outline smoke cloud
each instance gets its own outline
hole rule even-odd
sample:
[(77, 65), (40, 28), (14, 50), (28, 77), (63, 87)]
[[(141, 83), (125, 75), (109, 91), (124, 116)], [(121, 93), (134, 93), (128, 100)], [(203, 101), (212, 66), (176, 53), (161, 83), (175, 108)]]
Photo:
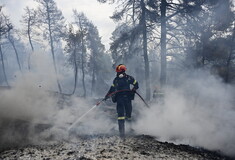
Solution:
[[(69, 131), (68, 128), (80, 117), (93, 107), (95, 103), (90, 100), (87, 100), (74, 96), (61, 95), (57, 93), (56, 76), (53, 69), (50, 57), (42, 54), (36, 54), (32, 56), (32, 71), (22, 74), (17, 74), (11, 89), (2, 91), (0, 93), (0, 149), (25, 143), (37, 143), (48, 142), (48, 139), (61, 140), (69, 138), (71, 132), (77, 135), (84, 135), (105, 134), (110, 133), (110, 129), (118, 126), (110, 119), (116, 116), (102, 110), (102, 105), (95, 108)], [(136, 97), (133, 109), (138, 109), (140, 114), (134, 116), (138, 120), (134, 126), (134, 128), (138, 134), (146, 134), (155, 136), (164, 141), (169, 141), (207, 148), (207, 149), (220, 151), (226, 154), (234, 156), (235, 144), (235, 122), (234, 87), (223, 83), (221, 80), (205, 72), (199, 71), (179, 77), (177, 87), (168, 87), (165, 91), (164, 103), (152, 103), (150, 109), (138, 108), (140, 104), (144, 104)], [(59, 75), (60, 80), (65, 77)], [(138, 106), (134, 106), (138, 102)]]
[(178, 143), (188, 144), (194, 146), (203, 147), (212, 150), (220, 151), (226, 154), (234, 156), (235, 144), (235, 116), (234, 87), (223, 83), (221, 80), (216, 78), (205, 72), (198, 71), (181, 77), (179, 85), (176, 87), (170, 87), (165, 90), (165, 99), (163, 104), (152, 104), (151, 108), (144, 110), (140, 119), (135, 126), (139, 133), (143, 133), (155, 136), (164, 141), (171, 141)]
[[(93, 110), (79, 122), (69, 131), (68, 128), (80, 117), (93, 107), (95, 103), (90, 100), (86, 100), (83, 98), (75, 96), (69, 96), (64, 94), (60, 94), (57, 92), (56, 77), (53, 66), (52, 67), (51, 57), (42, 53), (37, 53), (32, 56), (32, 68), (29, 72), (22, 74), (17, 72), (15, 78), (11, 83), (11, 89), (1, 90), (0, 95), (0, 150), (10, 147), (18, 146), (24, 144), (31, 144), (46, 143), (50, 140), (61, 140), (69, 138), (71, 132), (76, 133), (76, 135), (108, 133), (112, 122), (107, 119), (107, 113), (105, 114), (103, 110), (97, 107)], [(62, 75), (58, 75), (59, 79), (66, 81)]]

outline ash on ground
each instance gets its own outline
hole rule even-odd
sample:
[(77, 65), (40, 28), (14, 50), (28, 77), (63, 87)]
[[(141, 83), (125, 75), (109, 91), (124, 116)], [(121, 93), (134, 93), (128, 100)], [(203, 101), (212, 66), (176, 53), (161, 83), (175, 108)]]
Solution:
[(13, 160), (17, 159), (28, 160), (34, 159), (41, 160), (39, 159), (46, 160), (75, 160), (114, 160), (118, 159), (122, 160), (127, 159), (139, 160), (164, 159), (172, 159), (176, 160), (180, 159), (211, 160), (226, 160), (233, 159), (216, 152), (209, 151), (201, 148), (196, 148), (186, 145), (176, 145), (172, 143), (162, 142), (157, 141), (156, 138), (150, 136), (144, 135), (135, 135), (127, 136), (124, 140), (115, 135), (97, 135), (95, 136), (82, 136), (70, 139), (66, 141), (58, 142), (54, 142), (53, 144), (39, 145), (32, 145), (11, 149), (5, 150), (0, 153), (0, 159), (9, 160)]

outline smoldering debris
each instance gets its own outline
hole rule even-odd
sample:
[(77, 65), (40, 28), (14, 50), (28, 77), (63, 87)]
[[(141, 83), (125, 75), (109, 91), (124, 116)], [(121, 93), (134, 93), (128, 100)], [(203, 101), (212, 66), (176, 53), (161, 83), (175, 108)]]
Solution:
[(174, 145), (173, 143), (161, 142), (157, 141), (154, 137), (144, 135), (127, 137), (125, 141), (116, 136), (104, 136), (100, 135), (89, 137), (91, 136), (77, 138), (70, 141), (57, 143), (49, 145), (39, 145), (23, 147), (6, 151), (0, 153), (0, 158), (4, 159), (6, 158), (10, 159), (14, 158), (19, 159), (59, 159), (84, 159), (88, 160), (103, 159), (142, 159), (140, 160), (149, 159), (191, 159), (224, 160), (229, 160), (230, 158), (222, 155), (218, 153), (205, 150), (201, 148), (195, 148), (185, 145)]

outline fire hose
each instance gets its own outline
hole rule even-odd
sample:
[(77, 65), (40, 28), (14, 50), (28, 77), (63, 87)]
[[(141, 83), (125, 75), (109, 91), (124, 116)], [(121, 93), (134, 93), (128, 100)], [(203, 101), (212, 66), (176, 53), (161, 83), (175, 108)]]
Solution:
[[(90, 112), (95, 108), (101, 104), (101, 103), (107, 99), (104, 98), (98, 102), (90, 109), (80, 117), (73, 123), (68, 127), (68, 131), (70, 130), (83, 118)], [(146, 107), (150, 108), (149, 106), (143, 98), (138, 92), (126, 89), (124, 90), (120, 90), (113, 92), (109, 94), (108, 93), (108, 98), (112, 97), (113, 95), (120, 92), (124, 92), (128, 91), (131, 92), (135, 92), (140, 98), (144, 103), (146, 106)]]

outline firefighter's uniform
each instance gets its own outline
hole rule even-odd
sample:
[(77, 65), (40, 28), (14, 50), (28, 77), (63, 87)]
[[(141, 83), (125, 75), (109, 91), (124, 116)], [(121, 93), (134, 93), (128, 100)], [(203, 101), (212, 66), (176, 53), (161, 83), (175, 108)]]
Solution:
[[(117, 72), (117, 75), (113, 81), (113, 83), (110, 89), (106, 95), (106, 97), (112, 93), (116, 92), (116, 94), (112, 96), (112, 98), (113, 102), (117, 102), (117, 107), (118, 121), (120, 136), (123, 137), (124, 137), (125, 133), (125, 120), (129, 121), (131, 120), (132, 106), (131, 100), (135, 99), (134, 98), (135, 92), (133, 92), (139, 88), (138, 83), (132, 76), (126, 74), (124, 69), (124, 71), (120, 72)], [(132, 90), (130, 89), (130, 85), (132, 85), (134, 86)], [(123, 74), (122, 75), (122, 76), (119, 75)]]

